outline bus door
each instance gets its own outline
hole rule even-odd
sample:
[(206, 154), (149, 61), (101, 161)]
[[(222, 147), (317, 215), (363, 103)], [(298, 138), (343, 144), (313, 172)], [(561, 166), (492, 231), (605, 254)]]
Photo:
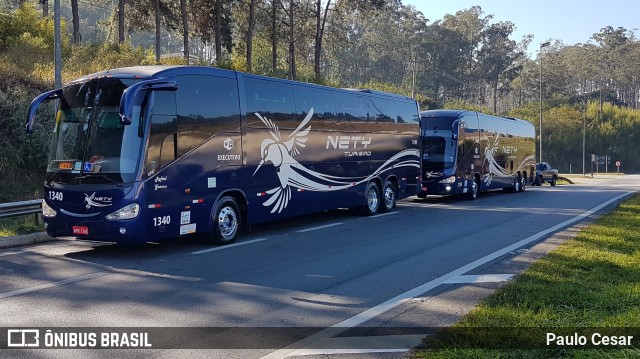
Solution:
[(207, 232), (211, 229), (212, 217), (217, 202), (225, 192), (244, 188), (249, 177), (248, 173), (241, 174), (243, 168), (240, 110), (237, 81), (235, 76), (215, 76), (191, 74), (177, 75), (179, 89), (176, 93), (178, 156), (179, 184), (182, 197), (182, 204), (180, 210), (180, 219), (179, 236), (196, 232)]
[(152, 240), (156, 237), (174, 237), (178, 235), (179, 219), (177, 215), (181, 200), (181, 193), (178, 184), (176, 166), (169, 166), (178, 158), (177, 116), (176, 111), (175, 91), (151, 91), (147, 97), (147, 101), (149, 112), (146, 118), (148, 130), (148, 138), (144, 164), (143, 178), (146, 178), (145, 191), (148, 211), (142, 212), (148, 214), (145, 219), (145, 224), (149, 230), (149, 239)]

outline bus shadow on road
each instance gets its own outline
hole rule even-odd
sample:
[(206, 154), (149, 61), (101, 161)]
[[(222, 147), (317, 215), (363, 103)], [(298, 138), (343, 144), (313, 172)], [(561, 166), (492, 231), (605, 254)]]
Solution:
[[(155, 259), (162, 257), (170, 257), (187, 254), (197, 251), (213, 248), (224, 249), (226, 245), (217, 245), (210, 242), (208, 233), (199, 233), (167, 239), (160, 242), (149, 242), (138, 244), (130, 244), (124, 245), (108, 242), (83, 241), (86, 245), (81, 247), (74, 251), (66, 254), (67, 257), (76, 259), (102, 262), (101, 258), (106, 261), (117, 260), (134, 263), (144, 260)], [(346, 209), (336, 209), (313, 214), (309, 214), (285, 219), (261, 223), (245, 227), (236, 243), (253, 241), (259, 238), (271, 238), (283, 236), (309, 228), (318, 227), (333, 223), (357, 220), (363, 217), (357, 211)]]

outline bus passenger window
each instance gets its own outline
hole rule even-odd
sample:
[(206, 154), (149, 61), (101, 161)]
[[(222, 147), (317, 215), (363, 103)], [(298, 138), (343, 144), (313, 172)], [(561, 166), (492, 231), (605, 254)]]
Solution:
[(396, 111), (394, 101), (387, 99), (380, 98), (374, 97), (370, 97), (369, 106), (369, 120), (377, 122), (396, 122)]
[(210, 138), (223, 132), (240, 131), (240, 113), (236, 79), (211, 76), (193, 75), (178, 76), (178, 88), (176, 92), (177, 122), (178, 143), (177, 141), (178, 157), (182, 156), (194, 148), (199, 146)]
[(300, 116), (299, 120), (302, 120), (310, 110), (312, 107), (314, 112), (313, 117), (314, 120), (336, 120), (333, 92), (328, 90), (314, 88), (298, 85), (294, 85), (295, 93), (296, 114)]
[(418, 124), (420, 120), (419, 118), (418, 111), (414, 102), (396, 102), (395, 105), (396, 106), (397, 120), (398, 123), (411, 123)]
[(363, 122), (367, 121), (367, 111), (364, 97), (354, 93), (343, 93), (338, 96), (335, 96), (336, 114), (339, 122), (350, 122), (354, 121)]
[(290, 84), (272, 80), (264, 80), (247, 77), (245, 80), (245, 87), (247, 106), (247, 112), (248, 122), (250, 126), (264, 127), (264, 123), (254, 114), (257, 113), (267, 118), (277, 124), (279, 128), (296, 128), (299, 122), (293, 120), (293, 115), (295, 111), (292, 87)]

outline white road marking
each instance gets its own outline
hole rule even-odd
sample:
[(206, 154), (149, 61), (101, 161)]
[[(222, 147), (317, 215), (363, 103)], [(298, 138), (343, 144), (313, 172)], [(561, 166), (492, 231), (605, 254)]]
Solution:
[(109, 274), (110, 273), (104, 272), (98, 272), (90, 274), (58, 281), (37, 286), (28, 288), (11, 291), (3, 293), (0, 293), (0, 299), (16, 296), (40, 290), (49, 288), (68, 284), (95, 278)]
[(394, 353), (400, 353), (409, 351), (412, 348), (420, 344), (427, 334), (414, 334), (412, 335), (367, 336), (361, 337), (350, 337), (328, 338), (315, 343), (313, 348), (296, 350), (291, 356), (331, 355), (344, 354)]
[(484, 275), (462, 275), (449, 279), (442, 284), (459, 284), (482, 283), (492, 283), (508, 281), (515, 275), (513, 274), (488, 274)]
[(397, 212), (386, 212), (388, 213), (384, 213), (373, 215), (374, 216), (365, 217), (368, 218), (375, 218), (391, 215), (399, 213)]
[(208, 249), (194, 252), (190, 253), (195, 255), (208, 253), (210, 252), (224, 250), (240, 246), (246, 245), (263, 241), (267, 240), (269, 238), (261, 238), (257, 239), (246, 241), (236, 243), (228, 245), (221, 246)]
[(304, 233), (321, 229), (329, 228), (332, 227), (341, 225), (344, 223), (334, 223), (325, 225), (322, 226), (314, 227), (296, 231), (298, 233)]
[[(411, 349), (302, 349), (294, 352), (291, 356), (302, 356), (325, 355), (355, 354), (389, 353), (402, 353), (407, 352)], [(416, 343), (417, 346), (420, 342)], [(424, 336), (421, 337), (424, 338)]]
[(285, 348), (275, 351), (261, 358), (266, 359), (284, 358), (295, 355), (294, 353), (302, 348), (312, 347), (316, 342), (332, 337), (368, 321), (400, 305), (406, 301), (423, 294), (445, 283), (450, 280), (470, 271), (521, 247), (537, 241), (553, 233), (571, 225), (593, 214), (607, 206), (634, 193), (635, 192), (628, 192), (607, 201), (579, 215), (526, 238), (483, 257), (439, 277), (401, 294), (382, 303), (299, 341)]

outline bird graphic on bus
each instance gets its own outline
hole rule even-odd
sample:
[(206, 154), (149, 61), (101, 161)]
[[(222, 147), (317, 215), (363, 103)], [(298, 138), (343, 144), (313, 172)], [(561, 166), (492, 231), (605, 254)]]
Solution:
[[(514, 175), (505, 168), (500, 165), (496, 159), (496, 155), (499, 148), (499, 143), (500, 133), (496, 132), (495, 141), (486, 148), (485, 149), (485, 157), (484, 162), (488, 163), (489, 170), (483, 179), (486, 185), (486, 186), (490, 186), (492, 182), (494, 176), (503, 177), (508, 177)], [(535, 160), (534, 156), (529, 156), (523, 160), (514, 173), (521, 170), (525, 167), (526, 163)]]
[[(418, 149), (404, 150), (389, 159), (371, 175), (358, 177), (339, 177), (320, 173), (309, 169), (300, 164), (294, 157), (300, 154), (301, 149), (305, 148), (311, 128), (309, 124), (314, 112), (312, 107), (303, 120), (293, 132), (283, 140), (279, 129), (274, 122), (258, 113), (254, 113), (265, 125), (268, 129), (271, 137), (263, 140), (260, 148), (261, 160), (254, 172), (253, 177), (265, 164), (270, 161), (276, 170), (280, 185), (262, 193), (258, 193), (258, 196), (267, 195), (271, 196), (262, 204), (267, 207), (272, 206), (271, 213), (281, 213), (288, 205), (292, 197), (292, 188), (302, 191), (331, 192), (346, 189), (366, 182), (387, 170), (398, 167), (409, 166), (420, 167)], [(393, 162), (404, 156), (414, 156), (416, 158), (393, 164)]]

